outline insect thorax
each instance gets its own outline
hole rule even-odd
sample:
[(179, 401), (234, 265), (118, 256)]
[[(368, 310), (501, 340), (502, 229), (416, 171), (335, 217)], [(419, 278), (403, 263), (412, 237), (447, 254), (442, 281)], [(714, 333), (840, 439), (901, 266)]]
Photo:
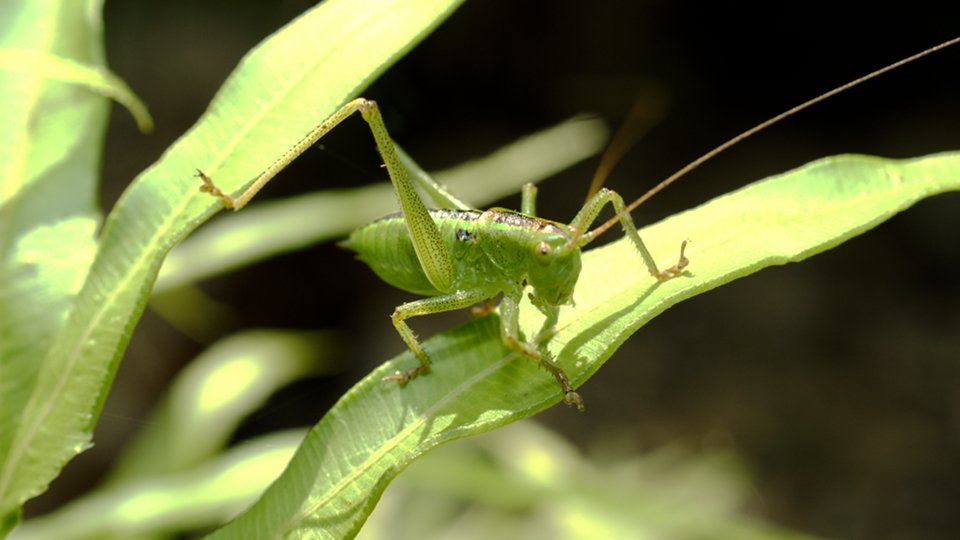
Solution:
[(572, 232), (568, 225), (501, 209), (492, 209), (482, 213), (478, 218), (481, 245), (489, 259), (497, 265), (505, 276), (510, 276), (515, 284), (525, 279), (534, 288), (536, 295), (553, 305), (568, 303), (581, 269), (580, 251), (571, 240)]

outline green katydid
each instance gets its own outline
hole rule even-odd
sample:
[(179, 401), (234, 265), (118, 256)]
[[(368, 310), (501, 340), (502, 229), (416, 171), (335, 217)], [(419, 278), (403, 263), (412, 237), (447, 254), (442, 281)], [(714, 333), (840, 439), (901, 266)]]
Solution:
[[(619, 221), (637, 250), (646, 271), (654, 278), (650, 285), (681, 275), (689, 262), (685, 255), (686, 239), (680, 243), (680, 254), (674, 265), (662, 270), (637, 233), (630, 212), (657, 192), (729, 147), (801, 110), (888, 71), (960, 41), (958, 37), (880, 69), (812, 99), (758, 125), (720, 145), (683, 168), (628, 205), (614, 191), (600, 187), (602, 175), (596, 177), (591, 196), (569, 225), (535, 217), (535, 186), (524, 186), (520, 212), (497, 208), (484, 211), (472, 209), (441, 188), (392, 143), (375, 102), (360, 97), (346, 104), (263, 171), (237, 198), (220, 191), (206, 174), (198, 170), (202, 191), (209, 192), (229, 208), (240, 209), (276, 174), (341, 122), (358, 111), (368, 123), (399, 200), (401, 212), (383, 218), (353, 232), (341, 245), (354, 251), (388, 284), (427, 297), (398, 306), (391, 317), (397, 332), (421, 363), (415, 368), (394, 373), (383, 380), (404, 383), (430, 371), (430, 357), (405, 321), (412, 317), (461, 309), (490, 300), (502, 293), (500, 305), (500, 333), (505, 347), (538, 363), (552, 374), (562, 389), (564, 402), (583, 410), (583, 401), (562, 369), (545, 350), (563, 305), (570, 303), (580, 270), (580, 249)], [(539, 332), (528, 341), (519, 330), (519, 304), (528, 285), (530, 300), (545, 317)], [(608, 202), (617, 214), (592, 232), (589, 228)], [(418, 186), (437, 208), (428, 210), (417, 191)]]
[[(404, 290), (428, 297), (398, 306), (392, 316), (393, 323), (404, 342), (421, 362), (418, 367), (390, 375), (386, 380), (404, 383), (430, 370), (430, 358), (406, 322), (408, 318), (466, 308), (503, 294), (500, 305), (501, 335), (505, 346), (545, 367), (561, 385), (566, 403), (582, 408), (582, 402), (563, 370), (538, 347), (548, 340), (562, 305), (570, 303), (580, 270), (580, 248), (595, 237), (584, 234), (607, 202), (613, 205), (626, 232), (639, 251), (649, 273), (660, 281), (678, 275), (687, 264), (682, 243), (679, 262), (661, 271), (641, 239), (620, 195), (605, 188), (596, 192), (569, 225), (534, 217), (535, 189), (529, 184), (523, 190), (521, 213), (499, 208), (482, 211), (470, 209), (427, 177), (409, 160), (401, 158), (388, 134), (375, 101), (359, 98), (348, 103), (288, 152), (292, 157), (280, 160), (239, 197), (233, 198), (221, 192), (202, 171), (203, 189), (220, 198), (228, 207), (240, 209), (265, 182), (296, 156), (353, 113), (360, 112), (372, 132), (396, 192), (402, 212), (374, 222), (352, 233), (341, 245), (357, 252), (382, 280)], [(529, 297), (546, 318), (534, 340), (526, 341), (519, 331), (519, 306), (526, 285), (533, 287)], [(445, 209), (428, 210), (419, 196), (411, 177)]]

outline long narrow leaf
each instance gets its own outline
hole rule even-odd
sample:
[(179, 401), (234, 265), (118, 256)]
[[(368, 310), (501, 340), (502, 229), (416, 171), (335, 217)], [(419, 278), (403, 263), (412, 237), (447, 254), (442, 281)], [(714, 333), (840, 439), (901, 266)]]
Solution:
[[(576, 308), (564, 308), (550, 348), (577, 386), (591, 376), (624, 340), (651, 318), (680, 301), (768, 266), (801, 260), (862, 233), (923, 198), (941, 192), (960, 189), (960, 154), (952, 153), (905, 161), (858, 156), (829, 157), (791, 172), (762, 181), (644, 229), (641, 234), (663, 263), (672, 263), (684, 238), (691, 238), (689, 272), (662, 284), (647, 275), (632, 245), (626, 239), (587, 253), (575, 296)], [(447, 440), (478, 434), (545, 409), (561, 400), (559, 387), (547, 373), (512, 353), (501, 344), (496, 317), (490, 316), (429, 339), (424, 345), (435, 360), (433, 372), (402, 387), (382, 383), (380, 378), (396, 370), (413, 368), (418, 361), (407, 352), (378, 368), (346, 394), (309, 434), (282, 476), (252, 508), (212, 537), (217, 538), (349, 537), (355, 534), (390, 480), (419, 455)], [(538, 311), (528, 304), (522, 311), (528, 335), (539, 326)]]
[(302, 430), (278, 432), (247, 441), (191, 468), (162, 476), (139, 479), (102, 489), (67, 505), (55, 512), (27, 522), (13, 533), (12, 540), (42, 540), (49, 539), (68, 540), (149, 538), (174, 534), (180, 531), (208, 527), (239, 511), (261, 492), (284, 467), (303, 435)]
[[(17, 521), (20, 504), (28, 491), (35, 492), (47, 482), (28, 476), (20, 487), (9, 484), (18, 470), (9, 458), (26, 448), (17, 436), (24, 428), (22, 413), (30, 400), (51, 399), (47, 394), (36, 394), (45, 378), (43, 359), (84, 280), (95, 252), (95, 230), (101, 219), (94, 200), (108, 107), (106, 101), (76, 80), (67, 80), (48, 66), (28, 61), (12, 67), (0, 59), (0, 154), (0, 536)], [(18, 51), (21, 56), (60, 58), (78, 65), (97, 66), (103, 63), (97, 1), (39, 2), (12, 0), (0, 3), (0, 51)], [(0, 55), (8, 59), (16, 52)]]
[(165, 253), (219, 208), (217, 201), (199, 192), (194, 172), (198, 167), (219, 180), (221, 188), (237, 191), (346, 100), (370, 82), (439, 23), (460, 3), (456, 0), (330, 0), (315, 7), (266, 40), (243, 60), (199, 122), (133, 183), (110, 214), (101, 237), (97, 257), (65, 323), (44, 357), (36, 386), (25, 405), (0, 468), (0, 515), (6, 514), (43, 489), (69, 459), (89, 445), (92, 430), (122, 354), (142, 310)]

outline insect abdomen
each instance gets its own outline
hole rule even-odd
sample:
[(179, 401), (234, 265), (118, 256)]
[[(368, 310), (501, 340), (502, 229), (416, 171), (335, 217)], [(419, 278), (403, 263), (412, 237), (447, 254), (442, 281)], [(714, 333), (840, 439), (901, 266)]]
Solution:
[(346, 241), (342, 241), (340, 245), (356, 252), (359, 259), (366, 263), (383, 281), (395, 287), (422, 295), (433, 296), (439, 293), (429, 281), (422, 270), (411, 243), (406, 226), (401, 216), (390, 216), (371, 223), (352, 232)]
[[(340, 245), (353, 251), (385, 282), (400, 289), (427, 296), (435, 296), (448, 291), (438, 291), (429, 281), (424, 273), (418, 260), (401, 214), (394, 214), (383, 218), (355, 231)], [(430, 210), (431, 214), (440, 229), (442, 239), (448, 252), (452, 254), (455, 266), (459, 267), (469, 257), (464, 255), (463, 250), (470, 247), (473, 237), (473, 226), (479, 213), (474, 211)]]

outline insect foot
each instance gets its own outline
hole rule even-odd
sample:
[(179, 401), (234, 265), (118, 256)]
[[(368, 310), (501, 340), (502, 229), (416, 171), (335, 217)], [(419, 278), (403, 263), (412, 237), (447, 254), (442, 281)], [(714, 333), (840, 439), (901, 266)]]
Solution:
[(198, 168), (194, 176), (195, 176), (201, 179), (203, 183), (199, 189), (201, 192), (208, 193), (220, 200), (222, 204), (228, 208), (235, 208), (234, 200), (228, 195), (215, 186), (211, 178)]
[(382, 378), (382, 382), (386, 383), (395, 382), (399, 383), (402, 386), (406, 385), (409, 381), (417, 377), (430, 371), (430, 366), (422, 364), (416, 368), (406, 371), (396, 371), (392, 374)]
[[(572, 387), (566, 374), (555, 362), (544, 346), (556, 333), (556, 308), (552, 311), (547, 313), (547, 319), (532, 343), (528, 344), (524, 343), (521, 352), (527, 354), (527, 350), (532, 353), (531, 357), (552, 374), (561, 387), (564, 394), (564, 404), (574, 406), (582, 413), (585, 409), (583, 399)], [(537, 303), (536, 297), (531, 297), (532, 302)]]
[(583, 412), (585, 409), (584, 403), (582, 398), (571, 386), (565, 374), (558, 366), (554, 372), (553, 372), (556, 379), (560, 384), (564, 391), (564, 403), (567, 405), (576, 407), (578, 411)]
[(515, 352), (535, 362), (540, 366), (549, 371), (560, 385), (564, 394), (564, 403), (568, 405), (575, 406), (580, 412), (584, 411), (584, 406), (583, 399), (573, 388), (564, 372), (546, 353), (542, 353), (531, 344), (506, 335), (503, 339), (505, 345)]
[(494, 306), (493, 299), (487, 299), (481, 304), (474, 306), (470, 308), (470, 316), (476, 319), (482, 318), (487, 316), (493, 312)]
[(691, 242), (689, 239), (685, 239), (681, 244), (680, 255), (676, 264), (662, 271), (657, 276), (658, 281), (665, 281), (681, 274), (688, 265), (690, 260), (685, 255), (685, 251), (687, 244)]

